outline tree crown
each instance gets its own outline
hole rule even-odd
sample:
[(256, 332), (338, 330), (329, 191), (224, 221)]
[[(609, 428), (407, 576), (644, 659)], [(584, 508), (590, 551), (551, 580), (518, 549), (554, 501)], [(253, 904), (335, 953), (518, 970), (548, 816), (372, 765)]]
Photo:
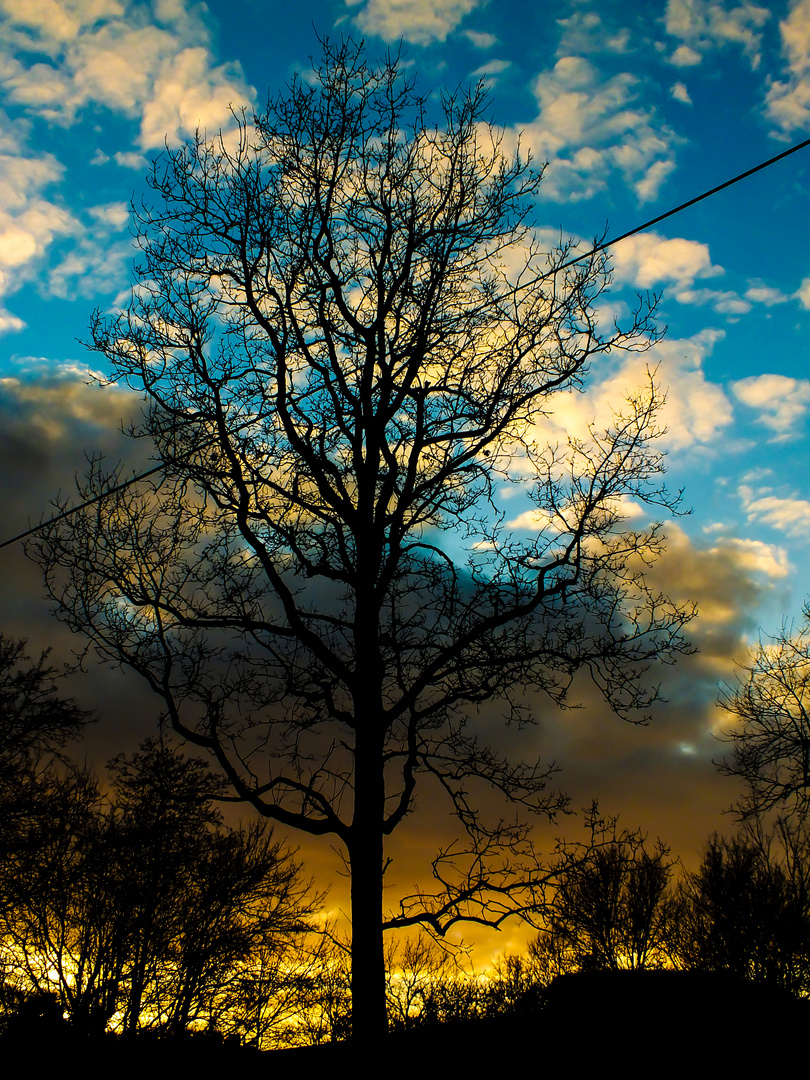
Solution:
[[(641, 301), (628, 328), (604, 330), (593, 308), (610, 282), (605, 257), (595, 252), (568, 266), (568, 245), (545, 256), (531, 227), (531, 203), (542, 177), (486, 120), (483, 89), (444, 98), (436, 125), (394, 56), (373, 69), (355, 44), (326, 45), (311, 82), (296, 79), (259, 117), (238, 117), (235, 132), (166, 153), (151, 175), (156, 204), (136, 216), (143, 259), (130, 306), (117, 317), (94, 319), (93, 344), (111, 361), (113, 374), (146, 394), (147, 411), (133, 434), (152, 441), (165, 474), (140, 493), (111, 491), (117, 479), (94, 461), (84, 491), (110, 493), (91, 510), (47, 531), (38, 551), (63, 617), (90, 634), (101, 654), (134, 665), (160, 694), (177, 731), (214, 754), (239, 796), (286, 825), (339, 836), (357, 863), (411, 811), (417, 775), (429, 774), (448, 795), (471, 840), (472, 876), (439, 911), (454, 920), (479, 890), (481, 859), (507, 873), (503, 855), (526, 842), (525, 827), (486, 829), (467, 788), (482, 779), (522, 809), (552, 813), (564, 803), (545, 789), (550, 769), (541, 763), (513, 765), (467, 730), (469, 715), (484, 702), (499, 698), (512, 716), (532, 720), (524, 687), (564, 704), (574, 672), (586, 668), (617, 713), (636, 717), (656, 694), (643, 683), (649, 663), (686, 650), (682, 629), (692, 614), (650, 588), (643, 571), (663, 546), (660, 528), (629, 532), (622, 526), (621, 503), (628, 496), (668, 508), (656, 415), (662, 400), (653, 384), (630, 398), (609, 429), (549, 447), (541, 423), (560, 392), (580, 390), (592, 360), (614, 349), (644, 349), (655, 339), (654, 302)], [(497, 493), (508, 482), (525, 486), (541, 527), (530, 537), (509, 530)]]

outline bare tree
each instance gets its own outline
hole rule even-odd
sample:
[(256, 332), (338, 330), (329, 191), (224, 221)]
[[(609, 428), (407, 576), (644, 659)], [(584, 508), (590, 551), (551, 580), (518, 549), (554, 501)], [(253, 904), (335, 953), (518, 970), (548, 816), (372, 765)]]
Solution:
[(807, 837), (794, 830), (784, 832), (784, 822), (773, 837), (757, 837), (751, 830), (731, 838), (711, 837), (698, 870), (684, 875), (678, 886), (672, 944), (672, 959), (678, 967), (730, 973), (739, 977), (776, 985), (798, 995), (806, 995), (810, 970), (810, 907), (807, 888)]
[(440, 992), (440, 987), (460, 974), (455, 957), (426, 933), (420, 933), (416, 936), (408, 936), (402, 941), (391, 941), (386, 950), (387, 998), (389, 1025), (394, 1029), (408, 1029), (423, 1022), (429, 1010), (428, 1002)]
[(26, 641), (13, 639), (0, 634), (0, 776), (17, 771), (28, 758), (59, 751), (69, 739), (76, 736), (90, 717), (89, 713), (80, 709), (73, 700), (58, 696), (58, 672), (47, 664), (47, 651), (34, 662), (26, 653)]
[(539, 966), (542, 959), (549, 974), (565, 971), (607, 970), (641, 970), (662, 965), (671, 919), (671, 906), (667, 893), (672, 867), (667, 847), (658, 841), (651, 852), (647, 850), (645, 837), (639, 831), (621, 831), (615, 818), (602, 818), (595, 803), (585, 816), (590, 835), (588, 843), (562, 843), (554, 886), (555, 891), (546, 912), (546, 926), (531, 947), (530, 956)]
[[(551, 448), (537, 434), (556, 393), (579, 391), (591, 362), (611, 349), (644, 349), (655, 337), (651, 307), (641, 300), (631, 326), (602, 333), (593, 308), (610, 281), (604, 256), (593, 253), (571, 266), (568, 246), (545, 257), (535, 244), (528, 214), (542, 177), (485, 122), (483, 87), (443, 99), (437, 126), (395, 57), (369, 67), (359, 46), (326, 44), (312, 81), (297, 79), (252, 122), (240, 118), (235, 133), (166, 153), (150, 177), (157, 203), (137, 215), (143, 262), (128, 310), (93, 323), (93, 345), (112, 362), (113, 377), (145, 393), (149, 408), (133, 435), (150, 440), (164, 473), (155, 483), (112, 493), (121, 475), (93, 463), (81, 494), (109, 496), (50, 529), (37, 548), (50, 592), (66, 622), (89, 635), (102, 657), (130, 664), (160, 693), (176, 731), (214, 755), (238, 797), (283, 825), (339, 840), (351, 869), (352, 1001), (355, 1035), (385, 1031), (384, 925), (428, 925), (438, 935), (461, 917), (495, 922), (536, 901), (526, 827), (489, 826), (470, 793), (471, 780), (484, 780), (520, 810), (553, 814), (564, 802), (547, 790), (548, 766), (509, 762), (474, 738), (465, 725), (472, 710), (495, 698), (514, 719), (533, 721), (522, 687), (564, 704), (573, 674), (585, 667), (618, 714), (641, 719), (655, 691), (644, 687), (648, 664), (684, 651), (682, 629), (690, 614), (649, 589), (642, 572), (665, 542), (658, 527), (631, 533), (621, 527), (625, 496), (669, 508), (657, 443), (655, 388), (632, 398), (607, 430)], [(449, 798), (465, 831), (466, 869), (461, 881), (448, 878), (453, 852), (436, 862), (440, 890), (383, 919), (384, 842), (412, 810), (418, 778), (430, 775)], [(522, 483), (544, 527), (528, 540), (510, 533), (497, 506), (499, 484)], [(526, 853), (524, 892), (515, 898), (515, 857)]]
[(810, 606), (805, 605), (804, 624), (796, 633), (785, 623), (774, 637), (760, 638), (747, 664), (742, 665), (737, 680), (719, 700), (719, 705), (739, 722), (727, 734), (732, 746), (731, 756), (717, 765), (723, 773), (741, 778), (747, 789), (734, 808), (740, 819), (752, 820), (779, 806), (782, 813), (796, 812), (803, 817), (810, 806), (810, 629)]
[[(79, 734), (91, 715), (78, 707), (74, 700), (60, 696), (58, 692), (59, 673), (47, 664), (47, 651), (34, 661), (26, 654), (26, 641), (13, 639), (0, 634), (0, 866), (25, 853), (32, 824), (42, 813), (42, 791), (49, 786), (55, 760), (62, 757), (63, 746)], [(11, 876), (6, 881), (0, 874), (0, 917), (2, 919), (14, 882)]]
[(56, 992), (74, 1028), (102, 1031), (114, 1016), (118, 1030), (133, 1033), (148, 1027), (175, 1034), (239, 1009), (235, 1000), (245, 970), (252, 967), (262, 951), (287, 960), (311, 928), (310, 917), (323, 898), (311, 892), (290, 852), (274, 839), (264, 820), (245, 828), (226, 828), (211, 800), (222, 785), (203, 760), (183, 758), (164, 744), (150, 739), (137, 753), (110, 763), (115, 782), (108, 803), (93, 776), (79, 769), (60, 777), (54, 771), (36, 777), (37, 790), (20, 844), (12, 852), (0, 851), (0, 963), (22, 994)]

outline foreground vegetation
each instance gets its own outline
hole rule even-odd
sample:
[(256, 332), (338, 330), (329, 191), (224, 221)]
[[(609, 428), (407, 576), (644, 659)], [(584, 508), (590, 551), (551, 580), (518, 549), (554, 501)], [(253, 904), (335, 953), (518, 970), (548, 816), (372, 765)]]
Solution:
[[(158, 738), (108, 764), (106, 782), (64, 756), (64, 746), (88, 718), (73, 703), (60, 698), (45, 659), (30, 664), (19, 644), (0, 638), (0, 1032), (6, 1039), (99, 1039), (113, 1035), (172, 1047), (193, 1033), (204, 1055), (240, 1046), (261, 1050), (339, 1042), (351, 1031), (350, 952), (321, 917), (324, 901), (305, 880), (292, 852), (276, 841), (265, 823), (227, 826), (217, 806), (225, 789), (207, 765)], [(432, 1030), (470, 1055), (486, 1028), (543, 1017), (557, 1028), (586, 1013), (592, 1026), (627, 1002), (637, 1018), (649, 1009), (649, 986), (657, 1003), (717, 998), (719, 977), (734, 1001), (759, 987), (756, 1008), (777, 1011), (810, 996), (810, 829), (802, 800), (796, 800), (779, 816), (748, 812), (735, 835), (709, 839), (697, 870), (686, 872), (672, 861), (667, 847), (600, 815), (595, 805), (585, 814), (585, 839), (560, 843), (548, 860), (545, 889), (529, 916), (537, 932), (524, 955), (504, 957), (492, 970), (476, 973), (465, 966), (466, 957), (425, 934), (391, 940), (386, 959), (387, 1014), (391, 1037), (430, 1039)]]
[[(260, 824), (228, 828), (212, 804), (219, 786), (204, 764), (151, 740), (136, 754), (111, 762), (109, 789), (84, 769), (34, 765), (5, 777), (0, 886), (0, 1022), (8, 1034), (43, 1025), (65, 1026), (82, 1036), (150, 1034), (165, 1039), (200, 1030), (258, 1050), (339, 1040), (350, 1031), (351, 1001), (348, 953), (317, 917), (323, 900), (308, 887), (293, 856)], [(678, 873), (663, 844), (649, 848), (641, 834), (624, 832), (591, 809), (586, 841), (559, 845), (544, 906), (533, 915), (539, 931), (524, 955), (504, 957), (491, 971), (471, 973), (464, 960), (424, 934), (391, 943), (387, 958), (387, 1004), (391, 1031), (408, 1031), (527, 1015), (547, 1000), (548, 987), (562, 974), (668, 969), (728, 974), (802, 997), (810, 990), (810, 846), (806, 829), (783, 819), (770, 836), (751, 826), (732, 837), (711, 837), (697, 871)]]

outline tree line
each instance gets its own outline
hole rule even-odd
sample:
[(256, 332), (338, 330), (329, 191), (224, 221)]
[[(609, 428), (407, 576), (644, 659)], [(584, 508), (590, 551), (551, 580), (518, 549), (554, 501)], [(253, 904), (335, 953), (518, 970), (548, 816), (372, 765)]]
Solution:
[(0, 777), (0, 972), (0, 1010), (8, 1021), (45, 1010), (87, 1036), (111, 1029), (123, 1034), (154, 1030), (170, 1035), (201, 1027), (223, 1029), (247, 1042), (259, 1042), (268, 1026), (285, 1018), (285, 1001), (314, 958), (302, 950), (320, 900), (302, 876), (300, 865), (262, 822), (228, 827), (212, 801), (223, 787), (204, 761), (183, 756), (160, 739), (151, 739), (136, 752), (110, 761), (106, 785), (87, 768), (28, 754), (5, 766)]
[(406, 942), (388, 970), (389, 1021), (399, 1028), (516, 1014), (538, 1016), (547, 990), (558, 976), (599, 972), (674, 970), (729, 976), (804, 998), (810, 993), (810, 832), (806, 824), (781, 818), (771, 834), (748, 826), (729, 836), (712, 835), (696, 869), (681, 869), (660, 842), (650, 848), (641, 832), (619, 832), (616, 820), (606, 820), (592, 807), (586, 816), (588, 841), (559, 845), (553, 884), (546, 906), (535, 914), (539, 930), (523, 954), (505, 956), (483, 977), (460, 977), (451, 957), (427, 940)]
[[(80, 1035), (151, 1033), (163, 1037), (205, 1031), (264, 1049), (341, 1039), (351, 1030), (351, 991), (348, 956), (313, 919), (320, 901), (307, 886), (293, 857), (259, 824), (227, 828), (211, 805), (212, 776), (196, 762), (153, 740), (135, 754), (114, 761), (111, 791), (103, 795), (96, 777), (80, 769), (27, 776), (13, 806), (5, 788), (0, 883), (0, 1023), (8, 1033), (30, 1018), (67, 1025)], [(524, 954), (503, 957), (490, 971), (470, 972), (460, 956), (424, 933), (391, 942), (386, 955), (386, 1003), (390, 1030), (536, 1012), (555, 977), (580, 972), (669, 969), (726, 973), (805, 997), (810, 991), (810, 835), (782, 820), (771, 837), (747, 828), (731, 837), (712, 836), (696, 869), (680, 872), (661, 843), (649, 849), (640, 833), (622, 833), (591, 810), (588, 841), (559, 846), (546, 905), (531, 916), (538, 930)]]
[[(163, 738), (149, 739), (137, 752), (112, 759), (104, 786), (89, 769), (72, 764), (63, 756), (66, 742), (88, 718), (72, 702), (59, 697), (46, 661), (28, 662), (22, 644), (0, 637), (0, 701), (5, 739), (0, 756), (0, 1024), (7, 1035), (37, 1024), (63, 1025), (84, 1036), (103, 1034), (175, 1036), (201, 1030), (260, 1048), (338, 1040), (351, 1031), (350, 954), (318, 917), (324, 900), (310, 888), (291, 852), (274, 839), (265, 821), (227, 826), (216, 803), (227, 787), (202, 759), (185, 756)], [(810, 830), (800, 802), (767, 829), (763, 816), (747, 819), (733, 837), (711, 837), (696, 870), (680, 871), (665, 845), (624, 829), (593, 806), (585, 815), (585, 840), (561, 842), (548, 862), (543, 902), (527, 916), (538, 929), (525, 954), (505, 957), (490, 971), (472, 974), (447, 946), (424, 933), (391, 941), (386, 954), (386, 1009), (392, 1031), (534, 1011), (556, 977), (577, 972), (676, 969), (728, 973), (801, 996), (810, 993)]]

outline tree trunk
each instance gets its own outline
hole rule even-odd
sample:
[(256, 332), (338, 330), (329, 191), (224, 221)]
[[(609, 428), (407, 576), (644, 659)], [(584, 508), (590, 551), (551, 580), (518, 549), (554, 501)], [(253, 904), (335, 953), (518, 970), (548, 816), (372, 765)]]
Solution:
[(382, 829), (384, 798), (382, 748), (376, 738), (362, 738), (358, 731), (355, 773), (355, 801), (350, 843), (352, 939), (351, 952), (352, 1038), (366, 1045), (381, 1040), (387, 1032), (385, 985), (385, 969), (382, 926), (383, 870), (383, 840)]

